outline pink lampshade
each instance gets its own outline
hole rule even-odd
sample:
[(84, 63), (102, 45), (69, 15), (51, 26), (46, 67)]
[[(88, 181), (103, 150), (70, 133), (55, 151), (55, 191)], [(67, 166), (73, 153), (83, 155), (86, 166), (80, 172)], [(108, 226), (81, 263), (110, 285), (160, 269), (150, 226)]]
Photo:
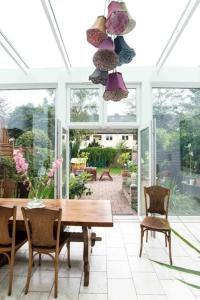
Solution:
[(128, 10), (125, 2), (120, 2), (120, 5), (122, 9), (126, 12), (127, 12), (128, 16), (128, 24), (126, 28), (123, 32), (122, 35), (123, 33), (123, 35), (128, 33), (132, 31), (136, 25), (136, 21), (133, 19)]
[(109, 4), (108, 9), (108, 15), (106, 23), (107, 32), (111, 34), (120, 35), (125, 31), (128, 25), (129, 20), (128, 17), (128, 13), (121, 7), (120, 3), (116, 1), (113, 1)]
[(124, 98), (127, 98), (129, 93), (124, 82), (123, 78), (121, 73), (117, 72), (116, 72), (108, 75), (107, 83), (105, 91), (103, 95), (103, 99), (107, 101), (110, 100), (115, 101), (119, 101)]
[(103, 16), (98, 16), (94, 24), (91, 28), (86, 31), (87, 37), (87, 41), (94, 46), (97, 47), (100, 45), (103, 40), (107, 38), (106, 30), (105, 26), (106, 18)]
[(98, 51), (94, 54), (93, 58), (93, 62), (97, 69), (101, 70), (102, 71), (108, 71), (114, 69), (116, 66), (118, 61), (118, 57), (114, 50), (113, 49), (113, 42), (111, 38), (109, 37), (103, 41), (100, 45)]

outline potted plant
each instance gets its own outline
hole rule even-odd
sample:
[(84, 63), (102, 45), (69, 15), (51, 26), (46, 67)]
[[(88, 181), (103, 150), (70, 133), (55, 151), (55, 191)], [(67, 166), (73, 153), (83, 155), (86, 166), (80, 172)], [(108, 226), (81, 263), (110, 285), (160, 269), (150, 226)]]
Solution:
[(129, 173), (128, 167), (128, 163), (130, 159), (130, 153), (128, 152), (124, 152), (120, 154), (117, 160), (117, 162), (121, 165), (123, 169), (122, 170), (122, 177), (127, 177)]

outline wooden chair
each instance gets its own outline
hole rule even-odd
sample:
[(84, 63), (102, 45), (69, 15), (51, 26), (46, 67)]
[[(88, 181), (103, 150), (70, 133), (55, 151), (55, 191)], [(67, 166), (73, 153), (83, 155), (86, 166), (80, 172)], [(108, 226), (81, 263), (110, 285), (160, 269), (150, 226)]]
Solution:
[(29, 248), (29, 263), (28, 270), (27, 281), (25, 289), (25, 294), (29, 293), (28, 292), (31, 277), (33, 261), (35, 256), (39, 254), (39, 265), (41, 265), (41, 254), (45, 254), (49, 256), (53, 259), (54, 265), (54, 274), (55, 278), (54, 291), (54, 297), (57, 298), (58, 276), (58, 262), (59, 254), (66, 241), (67, 237), (67, 233), (62, 235), (61, 230), (61, 221), (62, 209), (56, 210), (52, 210), (43, 208), (27, 209), (22, 206), (22, 212), (25, 223), (28, 238)]
[[(10, 296), (12, 291), (13, 271), (15, 259), (15, 254), (18, 249), (27, 241), (26, 234), (25, 232), (17, 232), (16, 234), (16, 207), (8, 207), (0, 206), (0, 254), (4, 255), (8, 259), (9, 267), (9, 278), (8, 295)], [(12, 218), (12, 223), (11, 221)]]
[[(143, 220), (140, 225), (141, 229), (141, 241), (140, 252), (139, 256), (141, 257), (142, 253), (143, 243), (143, 237), (146, 230), (146, 243), (148, 240), (148, 231), (159, 232), (160, 232), (164, 233), (165, 237), (165, 244), (167, 248), (167, 242), (168, 240), (169, 248), (169, 254), (170, 264), (172, 264), (171, 245), (171, 230), (170, 225), (168, 221), (168, 206), (169, 202), (170, 190), (166, 188), (159, 186), (152, 186), (150, 187), (144, 187), (145, 203), (146, 216)], [(160, 217), (153, 215), (156, 214), (163, 215), (164, 217)], [(151, 214), (150, 216), (148, 215)]]
[(111, 175), (110, 174), (110, 168), (106, 168), (105, 170), (104, 168), (100, 176), (99, 181), (103, 180), (103, 176), (104, 177), (110, 178), (108, 179), (112, 181), (113, 179)]

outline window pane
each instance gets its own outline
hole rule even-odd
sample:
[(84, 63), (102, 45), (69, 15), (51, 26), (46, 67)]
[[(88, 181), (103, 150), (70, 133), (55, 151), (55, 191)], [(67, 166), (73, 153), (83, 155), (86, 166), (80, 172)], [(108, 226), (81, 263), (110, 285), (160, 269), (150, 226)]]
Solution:
[(185, 89), (155, 88), (153, 91), (153, 113), (156, 120), (156, 151), (157, 177), (158, 183), (170, 188), (171, 192), (170, 203), (170, 214), (175, 215), (200, 215), (200, 128), (200, 89)]
[(99, 120), (99, 89), (74, 88), (70, 90), (70, 121), (73, 122), (98, 122)]
[(118, 102), (109, 101), (107, 104), (107, 121), (110, 122), (135, 122), (136, 120), (136, 89), (129, 89), (129, 94), (128, 98), (122, 100)]
[[(1, 197), (12, 197), (27, 198), (29, 193), (20, 176), (17, 172), (13, 157), (13, 150), (17, 150), (21, 149), (28, 165), (27, 173), (32, 183), (37, 178), (45, 174), (51, 167), (53, 159), (54, 161), (55, 137), (55, 108), (54, 104), (55, 96), (55, 90), (51, 89), (41, 89), (39, 90), (1, 90), (0, 93), (0, 177)], [(53, 191), (51, 185), (51, 196), (49, 193), (47, 197), (54, 197)]]

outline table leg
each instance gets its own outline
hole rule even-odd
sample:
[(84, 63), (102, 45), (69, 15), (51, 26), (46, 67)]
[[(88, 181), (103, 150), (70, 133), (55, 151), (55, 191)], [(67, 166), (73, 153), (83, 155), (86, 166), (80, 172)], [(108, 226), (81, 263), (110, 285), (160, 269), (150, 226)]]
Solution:
[(90, 269), (89, 260), (89, 241), (88, 232), (88, 228), (84, 226), (85, 227), (82, 227), (83, 234), (83, 238), (84, 246), (83, 253), (84, 269), (84, 286), (88, 286), (89, 284), (89, 273)]

